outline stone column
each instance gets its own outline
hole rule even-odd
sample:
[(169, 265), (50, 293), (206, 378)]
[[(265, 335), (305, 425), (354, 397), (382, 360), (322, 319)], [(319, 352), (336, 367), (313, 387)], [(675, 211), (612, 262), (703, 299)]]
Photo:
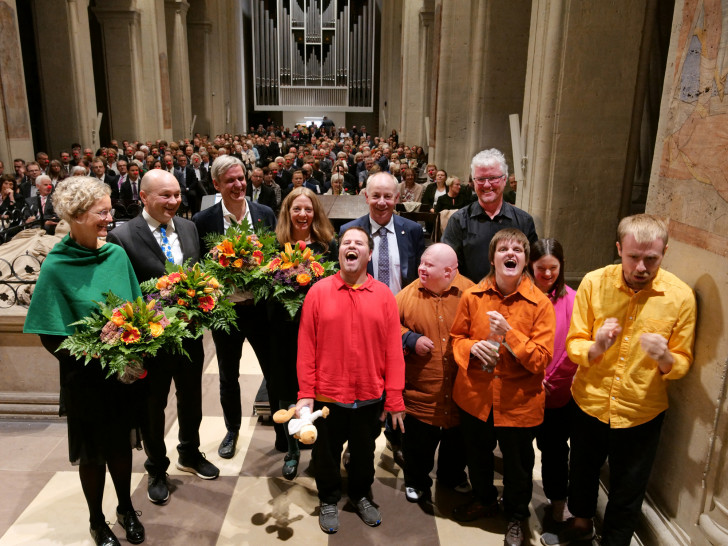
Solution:
[(121, 140), (144, 140), (159, 137), (159, 133), (149, 134), (146, 130), (145, 89), (153, 79), (142, 65), (143, 54), (141, 32), (142, 11), (131, 7), (128, 2), (120, 2), (112, 0), (99, 0), (93, 10), (102, 28), (108, 94), (109, 124), (112, 137)]
[(427, 16), (426, 10), (421, 18), (420, 14), (424, 7), (424, 0), (406, 0), (403, 7), (402, 44), (401, 103), (400, 140), (408, 144), (427, 146), (424, 120), (428, 113), (424, 93), (425, 87), (429, 85), (428, 64), (426, 63), (428, 27), (423, 24), (428, 24), (433, 19)]
[(23, 68), (18, 24), (16, 10), (16, 2), (12, 0), (0, 0), (0, 26), (3, 30), (0, 34), (0, 158), (4, 163), (6, 172), (12, 173), (12, 159), (18, 157), (26, 159), (34, 157), (34, 153), (27, 98), (25, 90), (26, 85)]
[(380, 57), (379, 134), (388, 138), (393, 128), (401, 132), (400, 120), (401, 116), (402, 70), (402, 54), (403, 4), (396, 2), (386, 2), (382, 4), (381, 24)]
[(177, 140), (190, 137), (189, 130), (191, 119), (191, 96), (187, 30), (186, 20), (189, 7), (187, 0), (165, 0), (165, 13), (167, 44), (167, 50), (169, 54), (169, 71), (170, 93), (172, 107), (172, 130), (173, 138)]
[(618, 0), (609, 3), (571, 2), (564, 0), (533, 0), (527, 73), (522, 122), (528, 164), (524, 181), (518, 185), (517, 205), (533, 214), (539, 236), (557, 237), (567, 251), (567, 278), (579, 278), (588, 271), (612, 262), (615, 256), (615, 230), (618, 222), (630, 132), (638, 80), (640, 48), (646, 13), (646, 3)]
[(191, 115), (196, 117), (193, 133), (211, 134), (211, 113), (212, 112), (210, 78), (211, 45), (212, 22), (208, 19), (206, 7), (204, 2), (193, 2), (187, 15), (188, 53), (190, 72), (190, 91)]
[(85, 146), (98, 146), (98, 135), (94, 134), (97, 114), (94, 75), (89, 73), (88, 67), (92, 65), (88, 15), (88, 0), (68, 0), (61, 2), (54, 0), (34, 0), (34, 21), (36, 29), (38, 64), (48, 147), (47, 152), (55, 158), (61, 150), (70, 150), (71, 142), (78, 142)]

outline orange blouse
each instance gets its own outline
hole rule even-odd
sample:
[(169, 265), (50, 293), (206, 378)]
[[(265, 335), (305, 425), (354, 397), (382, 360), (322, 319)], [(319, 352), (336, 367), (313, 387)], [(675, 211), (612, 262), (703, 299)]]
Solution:
[[(530, 278), (524, 275), (516, 291), (505, 297), (499, 292), (493, 279), (485, 279), (475, 286), (467, 290), (461, 299), (451, 331), (455, 359), (459, 368), (453, 391), (453, 397), (458, 406), (468, 413), (484, 421), (488, 419), (492, 407), (495, 427), (533, 427), (543, 422), (545, 395), (542, 385), (545, 370), (552, 357), (556, 324), (553, 306), (547, 297), (538, 289)], [(470, 353), (472, 347), (477, 341), (487, 339), (490, 329), (487, 311), (498, 311), (511, 326), (500, 349), (498, 364), (492, 373), (482, 370), (481, 362)]]

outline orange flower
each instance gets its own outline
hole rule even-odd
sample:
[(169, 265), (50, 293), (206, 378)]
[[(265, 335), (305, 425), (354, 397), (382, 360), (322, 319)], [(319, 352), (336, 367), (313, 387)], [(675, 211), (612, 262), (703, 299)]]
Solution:
[(303, 250), (302, 257), (303, 259), (308, 260), (312, 257), (313, 253), (310, 248), (305, 248), (307, 249)]
[(196, 295), (196, 291), (192, 289), (188, 289), (187, 291), (187, 295), (192, 298), (193, 297)]
[(286, 270), (291, 268), (294, 266), (293, 262), (287, 261), (283, 263), (282, 263), (279, 268), (281, 270)]
[(216, 289), (220, 287), (220, 285), (217, 279), (213, 277), (208, 279), (208, 285), (214, 289)]
[(281, 259), (279, 258), (274, 258), (269, 262), (268, 267), (269, 270), (273, 270), (277, 269), (280, 265), (281, 263)]
[(263, 253), (259, 250), (257, 250), (252, 253), (252, 256), (259, 266), (262, 262), (264, 257)]
[(168, 284), (168, 279), (166, 276), (159, 279), (156, 284), (155, 287), (160, 290), (167, 288)]
[(221, 255), (219, 258), (219, 262), (220, 266), (224, 267), (228, 267), (230, 260), (225, 255)]
[(243, 264), (243, 261), (240, 257), (233, 262), (233, 266), (238, 269), (242, 268)]
[(215, 247), (222, 255), (227, 256), (234, 256), (235, 254), (233, 247), (232, 242), (226, 239), (221, 243)]
[(288, 255), (292, 254), (293, 250), (291, 244), (287, 242), (284, 246), (284, 253)]
[(311, 276), (305, 273), (302, 273), (297, 275), (296, 280), (300, 286), (304, 286), (308, 285), (311, 281), (312, 280)]
[(174, 284), (180, 281), (181, 276), (179, 272), (175, 272), (168, 275), (168, 279), (170, 283)]
[(117, 326), (123, 326), (125, 323), (125, 319), (119, 310), (115, 310), (112, 315), (110, 320)]
[(206, 294), (210, 294), (216, 290), (210, 286), (206, 286), (203, 290), (204, 293)]
[(206, 312), (207, 312), (213, 309), (215, 305), (214, 299), (210, 296), (203, 296), (199, 298), (199, 308)]
[(180, 298), (177, 301), (177, 305), (185, 307), (188, 306), (188, 303), (184, 300)]
[(137, 342), (141, 338), (139, 330), (135, 327), (127, 325), (125, 331), (122, 333), (121, 338), (124, 343), (128, 344)]
[(162, 334), (164, 329), (160, 323), (158, 322), (149, 322), (148, 324), (152, 337), (157, 337)]
[(310, 265), (311, 269), (315, 276), (321, 276), (323, 275), (325, 271), (323, 266), (318, 262), (312, 262)]

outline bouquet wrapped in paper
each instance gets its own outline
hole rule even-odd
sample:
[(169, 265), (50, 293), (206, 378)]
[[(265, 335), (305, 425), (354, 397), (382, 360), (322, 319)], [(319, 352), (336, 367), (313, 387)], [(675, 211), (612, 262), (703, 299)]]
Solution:
[(210, 246), (210, 250), (202, 265), (203, 270), (213, 276), (221, 283), (238, 291), (248, 291), (252, 292), (257, 302), (266, 292), (265, 287), (266, 282), (263, 267), (276, 251), (276, 239), (274, 234), (262, 226), (253, 232), (246, 220), (239, 224), (233, 223), (223, 235), (213, 234), (207, 236), (206, 241)]
[(202, 270), (199, 263), (192, 266), (186, 264), (181, 266), (168, 262), (166, 266), (167, 274), (157, 279), (151, 279), (140, 284), (147, 301), (154, 300), (160, 302), (164, 308), (174, 308), (177, 312), (177, 317), (186, 322), (195, 339), (202, 335), (205, 329), (212, 329), (230, 331), (230, 325), (235, 323), (235, 314), (233, 304), (226, 297), (225, 287), (212, 275)]
[(186, 354), (182, 346), (183, 339), (193, 336), (187, 329), (187, 324), (176, 316), (176, 309), (164, 308), (158, 300), (144, 301), (141, 297), (134, 301), (125, 301), (109, 291), (104, 302), (95, 302), (100, 308), (89, 316), (72, 324), (77, 327), (75, 333), (64, 340), (59, 349), (67, 349), (73, 356), (84, 359), (86, 365), (94, 358), (99, 359), (103, 368), (107, 370), (107, 378), (115, 373), (120, 381), (130, 383), (147, 374), (143, 364), (145, 358), (155, 355), (161, 349), (182, 354)]
[(263, 268), (267, 282), (266, 293), (262, 295), (280, 302), (290, 314), (291, 318), (295, 317), (302, 305), (306, 294), (312, 285), (324, 278), (335, 273), (337, 265), (334, 261), (323, 261), (321, 255), (315, 255), (304, 241), (298, 241), (294, 244), (286, 243), (283, 251), (274, 256)]

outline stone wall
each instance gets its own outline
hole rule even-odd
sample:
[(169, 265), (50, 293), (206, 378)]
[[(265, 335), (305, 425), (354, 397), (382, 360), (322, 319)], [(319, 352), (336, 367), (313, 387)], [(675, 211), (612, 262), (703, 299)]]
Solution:
[(726, 378), (728, 362), (728, 203), (728, 98), (724, 94), (728, 64), (728, 0), (678, 0), (676, 4), (657, 143), (646, 211), (669, 219), (670, 243), (663, 265), (694, 288), (698, 303), (698, 321), (694, 365), (687, 377), (670, 386), (670, 404), (649, 489), (651, 503), (641, 537), (662, 544), (728, 544), (728, 443), (728, 405), (726, 401)]

